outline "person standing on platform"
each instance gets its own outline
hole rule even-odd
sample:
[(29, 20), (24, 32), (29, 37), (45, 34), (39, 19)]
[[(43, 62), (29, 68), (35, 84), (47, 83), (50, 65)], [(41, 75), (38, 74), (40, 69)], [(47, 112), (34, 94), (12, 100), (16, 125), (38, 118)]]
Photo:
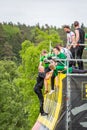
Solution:
[[(75, 48), (76, 56), (77, 59), (82, 59), (82, 56), (83, 52), (85, 45), (84, 47), (85, 37), (85, 33), (83, 29), (81, 29), (78, 21), (76, 21), (74, 22), (75, 32), (75, 36), (76, 50)], [(83, 64), (83, 62), (81, 61), (77, 61), (78, 65), (79, 70), (80, 69), (84, 69)], [(80, 44), (81, 44), (81, 45), (80, 46)]]
[[(75, 33), (72, 31), (71, 30), (69, 26), (67, 25), (66, 25), (62, 28), (64, 28), (64, 30), (67, 34), (67, 43), (66, 47), (71, 51), (73, 59), (75, 59)], [(72, 65), (75, 66), (75, 62), (73, 60)]]

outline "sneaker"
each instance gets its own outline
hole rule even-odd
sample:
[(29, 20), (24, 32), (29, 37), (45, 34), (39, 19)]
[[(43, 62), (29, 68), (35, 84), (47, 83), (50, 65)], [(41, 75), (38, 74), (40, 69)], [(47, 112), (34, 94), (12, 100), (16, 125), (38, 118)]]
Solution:
[(45, 112), (43, 112), (42, 114), (41, 112), (41, 116), (47, 116), (49, 114)]
[(55, 90), (52, 90), (48, 93), (51, 94), (54, 92), (55, 92)]

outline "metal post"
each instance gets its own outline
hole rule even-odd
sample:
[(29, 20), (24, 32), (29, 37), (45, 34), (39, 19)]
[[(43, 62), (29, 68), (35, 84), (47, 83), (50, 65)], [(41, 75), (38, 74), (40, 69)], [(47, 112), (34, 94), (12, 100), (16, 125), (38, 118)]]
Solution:
[(70, 101), (71, 95), (70, 97), (71, 92), (70, 88), (71, 90), (70, 85), (70, 76), (68, 75), (69, 71), (68, 73), (69, 64), (69, 60), (67, 58), (67, 82), (66, 95), (66, 130), (69, 130), (70, 125), (69, 124), (71, 120), (70, 114), (70, 110), (71, 106), (70, 108), (71, 104)]

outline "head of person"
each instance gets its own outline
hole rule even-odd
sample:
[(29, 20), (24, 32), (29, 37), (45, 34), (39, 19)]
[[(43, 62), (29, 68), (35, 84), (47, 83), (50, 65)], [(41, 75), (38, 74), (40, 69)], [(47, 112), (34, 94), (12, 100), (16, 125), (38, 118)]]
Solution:
[(39, 66), (38, 69), (39, 72), (44, 72), (44, 67), (43, 66)]
[(58, 43), (56, 46), (61, 50), (63, 47), (61, 43)]
[(46, 56), (47, 55), (47, 51), (46, 50), (42, 50), (41, 56), (42, 54), (42, 56)]
[(70, 32), (70, 28), (69, 25), (64, 25), (63, 28), (66, 33), (69, 33)]
[(74, 25), (75, 28), (79, 27), (79, 23), (80, 22), (76, 21), (75, 20)]
[(49, 67), (52, 71), (53, 70), (55, 69), (55, 65), (52, 63), (50, 63)]
[(55, 46), (53, 49), (53, 53), (56, 55), (60, 54), (61, 50), (60, 50), (59, 46)]

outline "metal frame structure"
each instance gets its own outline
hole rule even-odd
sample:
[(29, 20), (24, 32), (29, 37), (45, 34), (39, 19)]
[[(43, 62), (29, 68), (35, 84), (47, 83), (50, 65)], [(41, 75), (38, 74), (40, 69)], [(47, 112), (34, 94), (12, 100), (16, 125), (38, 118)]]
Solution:
[[(70, 76), (79, 76), (77, 75), (82, 76), (87, 76), (87, 74), (74, 74), (76, 73), (72, 74), (74, 73), (70, 74), (68, 71), (68, 69), (67, 70), (67, 88), (66, 93), (67, 97), (66, 95), (67, 100), (66, 107), (66, 130), (70, 130), (69, 129), (71, 130), (72, 125), (71, 127), (69, 124), (69, 123), (71, 120), (70, 113), (71, 115), (71, 102), (70, 104), (71, 99), (71, 95), (69, 94), (71, 94), (70, 81)], [(65, 64), (60, 61), (67, 61), (67, 67), (66, 65), (67, 69), (69, 66), (69, 61), (77, 61), (75, 62), (79, 61), (82, 61), (87, 63), (87, 59), (75, 59), (77, 58), (73, 59), (67, 59), (69, 58), (65, 59), (58, 59), (58, 61), (62, 63), (63, 64)], [(51, 47), (51, 42), (50, 40), (49, 51), (50, 52), (51, 52), (52, 46)], [(87, 46), (87, 44), (76, 44), (79, 46)], [(84, 47), (84, 49), (85, 49), (85, 48)], [(76, 53), (75, 54), (76, 56)]]
[[(69, 123), (71, 120), (71, 115), (70, 117), (71, 113), (71, 101), (70, 103), (71, 99), (71, 94), (70, 96), (71, 92), (70, 81), (70, 76), (87, 76), (87, 74), (71, 74), (68, 72), (68, 68), (67, 70), (67, 88), (66, 93), (67, 97), (65, 98), (67, 98), (66, 107), (66, 130), (70, 130), (69, 129), (71, 130), (72, 127), (70, 123), (70, 126)], [(69, 61), (82, 61), (87, 63), (87, 59), (66, 59), (67, 61), (67, 69), (69, 66)]]

